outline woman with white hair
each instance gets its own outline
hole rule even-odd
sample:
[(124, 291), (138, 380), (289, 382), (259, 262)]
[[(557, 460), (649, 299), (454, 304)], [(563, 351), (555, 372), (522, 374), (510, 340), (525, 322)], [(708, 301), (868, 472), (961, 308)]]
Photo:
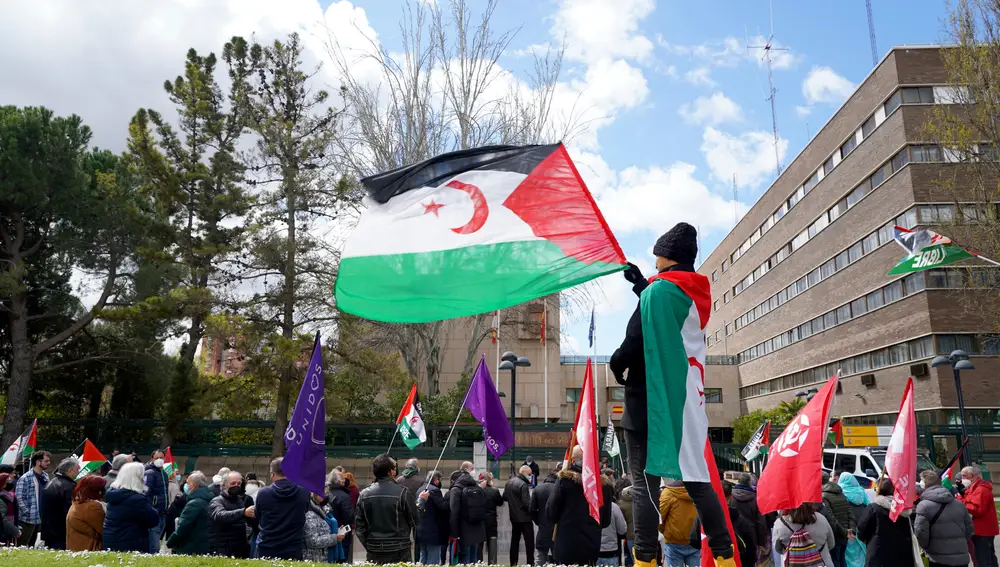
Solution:
[(108, 551), (122, 551), (149, 552), (149, 530), (159, 525), (159, 513), (154, 509), (145, 495), (145, 486), (143, 480), (144, 468), (141, 463), (127, 463), (120, 470), (117, 477), (105, 497), (108, 506), (104, 524), (104, 549)]

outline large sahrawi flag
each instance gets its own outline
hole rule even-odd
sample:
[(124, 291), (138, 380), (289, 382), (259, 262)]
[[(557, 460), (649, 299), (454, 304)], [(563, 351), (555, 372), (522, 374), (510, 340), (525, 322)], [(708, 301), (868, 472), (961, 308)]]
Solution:
[(640, 310), (646, 367), (648, 431), (646, 473), (656, 476), (699, 482), (711, 482), (711, 475), (704, 457), (705, 445), (708, 438), (708, 421), (704, 405), (705, 328), (709, 319), (711, 304), (710, 283), (704, 275), (691, 272), (667, 271), (650, 278), (650, 284), (640, 295)]
[(895, 241), (909, 254), (889, 271), (887, 275), (895, 275), (920, 271), (954, 263), (974, 256), (947, 237), (926, 229), (910, 230), (895, 225), (894, 230)]
[(339, 309), (372, 320), (407, 323), (425, 322), (490, 312), (527, 302), (625, 268), (625, 257), (562, 144), (538, 146), (494, 146), (445, 154), (418, 164), (361, 179), (369, 194), (366, 209), (343, 249), (335, 291)]
[(409, 449), (413, 449), (426, 441), (426, 434), (424, 424), (422, 418), (422, 411), (416, 384), (414, 384), (408, 397), (402, 408), (397, 420), (397, 425), (398, 431), (404, 442)]

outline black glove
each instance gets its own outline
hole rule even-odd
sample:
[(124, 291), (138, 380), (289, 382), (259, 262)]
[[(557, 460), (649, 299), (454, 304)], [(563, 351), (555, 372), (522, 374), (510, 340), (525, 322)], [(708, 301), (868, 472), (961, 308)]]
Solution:
[(646, 280), (639, 268), (635, 264), (631, 263), (627, 263), (628, 268), (624, 272), (624, 276), (627, 281), (633, 284), (636, 284), (640, 282)]

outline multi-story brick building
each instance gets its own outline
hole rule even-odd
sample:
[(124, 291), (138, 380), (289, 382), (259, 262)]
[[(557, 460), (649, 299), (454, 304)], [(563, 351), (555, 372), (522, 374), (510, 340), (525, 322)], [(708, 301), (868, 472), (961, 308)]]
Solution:
[[(709, 332), (709, 355), (736, 357), (741, 411), (768, 408), (821, 385), (840, 368), (842, 379), (833, 413), (855, 424), (893, 424), (907, 375), (914, 377), (918, 421), (925, 423), (957, 423), (956, 390), (950, 367), (930, 368), (931, 358), (961, 348), (970, 354), (976, 370), (962, 373), (964, 399), (969, 414), (992, 423), (1000, 406), (998, 341), (986, 332), (995, 326), (966, 307), (977, 301), (999, 300), (962, 287), (962, 277), (996, 278), (995, 268), (931, 270), (902, 277), (885, 275), (904, 253), (893, 241), (893, 226), (926, 226), (955, 217), (956, 204), (973, 198), (942, 186), (937, 179), (957, 167), (948, 151), (929, 143), (925, 126), (937, 105), (950, 104), (954, 99), (939, 48), (901, 47), (892, 49), (699, 268), (712, 281), (713, 310)], [(718, 366), (709, 368), (709, 376), (725, 367)]]

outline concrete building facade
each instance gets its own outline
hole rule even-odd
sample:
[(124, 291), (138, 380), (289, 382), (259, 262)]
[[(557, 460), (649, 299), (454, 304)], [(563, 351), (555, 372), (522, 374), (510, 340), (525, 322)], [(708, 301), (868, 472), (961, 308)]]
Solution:
[(932, 357), (959, 349), (968, 351), (977, 370), (963, 373), (963, 392), (969, 413), (988, 423), (996, 421), (1000, 392), (994, 385), (1000, 373), (1000, 349), (993, 325), (967, 307), (978, 301), (997, 301), (963, 285), (963, 278), (996, 279), (997, 270), (980, 266), (931, 270), (901, 277), (885, 275), (905, 253), (893, 241), (893, 225), (930, 227), (953, 218), (964, 197), (936, 181), (958, 168), (948, 151), (928, 142), (925, 126), (938, 106), (955, 101), (939, 48), (899, 47), (889, 53), (744, 216), (698, 270), (712, 281), (713, 310), (708, 337), (709, 356), (735, 358), (736, 367), (710, 366), (708, 378), (735, 372), (739, 392), (732, 392), (743, 412), (772, 407), (822, 384), (839, 369), (843, 378), (833, 410), (849, 424), (892, 425), (907, 376), (914, 376), (918, 420), (923, 423), (957, 423), (956, 392), (950, 367), (930, 368)]

